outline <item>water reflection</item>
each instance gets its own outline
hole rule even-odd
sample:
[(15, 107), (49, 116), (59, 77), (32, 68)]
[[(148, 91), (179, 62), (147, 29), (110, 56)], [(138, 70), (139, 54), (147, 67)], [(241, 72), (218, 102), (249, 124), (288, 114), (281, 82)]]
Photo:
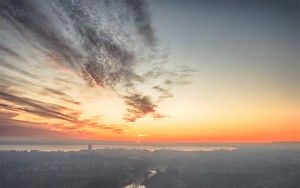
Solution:
[(149, 172), (148, 177), (150, 178), (157, 174), (156, 170), (148, 170), (148, 174)]
[[(144, 178), (139, 181), (139, 182), (143, 182), (146, 180), (144, 179), (149, 179), (157, 174), (157, 171), (155, 170), (149, 169), (151, 170), (147, 170), (147, 174)], [(133, 183), (124, 187), (125, 188), (145, 188), (147, 187), (141, 184), (143, 183)]]
[(139, 184), (134, 183), (129, 185), (128, 185), (123, 188), (147, 188), (143, 185), (141, 185)]

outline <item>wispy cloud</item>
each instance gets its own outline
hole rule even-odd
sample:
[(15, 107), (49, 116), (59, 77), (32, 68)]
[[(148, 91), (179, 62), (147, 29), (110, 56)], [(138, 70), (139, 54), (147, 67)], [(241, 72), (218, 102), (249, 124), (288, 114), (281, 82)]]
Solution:
[[(146, 2), (138, 0), (112, 1), (95, 1), (89, 0), (85, 1), (57, 0), (50, 1), (26, 0), (8, 0), (0, 2), (0, 15), (1, 19), (0, 34), (0, 71), (4, 71), (0, 76), (2, 81), (0, 90), (1, 108), (6, 110), (34, 114), (38, 116), (59, 119), (65, 121), (72, 122), (76, 125), (91, 126), (95, 125), (103, 129), (111, 130), (117, 133), (121, 133), (123, 128), (104, 125), (88, 120), (84, 123), (80, 119), (82, 114), (80, 110), (71, 109), (67, 104), (75, 105), (80, 108), (81, 102), (62, 89), (61, 85), (52, 85), (58, 82), (71, 88), (78, 87), (72, 80), (61, 77), (53, 66), (69, 73), (72, 72), (71, 76), (85, 81), (87, 86), (93, 88), (100, 88), (113, 91), (122, 98), (127, 106), (127, 112), (124, 116), (124, 121), (133, 122), (150, 113), (154, 118), (163, 117), (156, 111), (160, 101), (166, 98), (172, 97), (170, 85), (174, 83), (184, 82), (189, 74), (187, 70), (181, 69), (181, 72), (167, 71), (164, 66), (167, 54), (161, 54), (151, 21), (151, 16)], [(141, 89), (140, 85), (149, 85), (153, 92), (160, 92), (158, 97)], [(137, 66), (144, 63), (148, 63), (148, 68), (142, 73), (137, 71)], [(42, 95), (45, 99), (37, 100), (36, 95)], [(45, 102), (50, 98), (55, 99), (55, 102)], [(163, 82), (167, 79), (173, 81)]]
[[(36, 114), (42, 116), (50, 117), (68, 121), (76, 121), (76, 118), (73, 117), (60, 112), (60, 110), (64, 109), (65, 111), (66, 107), (57, 104), (53, 104), (39, 101), (36, 100), (23, 97), (20, 97), (6, 93), (0, 91), (0, 99), (4, 100), (4, 101), (12, 103), (16, 105), (16, 106), (11, 105), (7, 104), (1, 104), (1, 107), (8, 110), (17, 111), (22, 111), (31, 113)], [(23, 107), (18, 107), (21, 105)]]
[(150, 100), (152, 99), (148, 96), (144, 96), (139, 94), (134, 94), (132, 95), (123, 97), (125, 98), (125, 103), (126, 103), (128, 107), (127, 112), (129, 112), (125, 115), (124, 119), (128, 121), (133, 122), (138, 118), (142, 117), (150, 113), (155, 113), (156, 109), (155, 111), (156, 105)]

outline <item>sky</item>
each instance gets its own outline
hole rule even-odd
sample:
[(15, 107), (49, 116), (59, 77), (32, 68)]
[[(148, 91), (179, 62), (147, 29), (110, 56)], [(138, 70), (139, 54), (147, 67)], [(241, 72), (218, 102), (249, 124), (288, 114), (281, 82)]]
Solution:
[(300, 141), (300, 60), (299, 56), (300, 28), (300, 2), (289, 0), (255, 0), (171, 1), (147, 1), (131, 0), (117, 1), (45, 0), (7, 0), (0, 3), (0, 139), (44, 139), (57, 140), (62, 139), (147, 142), (255, 142)]

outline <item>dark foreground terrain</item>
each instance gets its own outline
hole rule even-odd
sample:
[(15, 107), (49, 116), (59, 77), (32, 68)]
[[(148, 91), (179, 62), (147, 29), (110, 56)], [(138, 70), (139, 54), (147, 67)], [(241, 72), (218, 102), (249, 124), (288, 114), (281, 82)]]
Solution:
[(279, 147), (263, 147), (247, 146), (233, 151), (189, 152), (162, 150), (153, 152), (142, 150), (109, 149), (90, 151), (64, 152), (46, 152), (32, 151), (30, 152), (0, 151), (0, 188), (77, 188), (81, 187), (110, 188), (126, 187), (132, 183), (131, 187), (150, 188), (154, 187), (171, 188), (191, 187), (192, 188), (232, 188), (300, 188), (300, 152), (299, 147), (277, 146)]

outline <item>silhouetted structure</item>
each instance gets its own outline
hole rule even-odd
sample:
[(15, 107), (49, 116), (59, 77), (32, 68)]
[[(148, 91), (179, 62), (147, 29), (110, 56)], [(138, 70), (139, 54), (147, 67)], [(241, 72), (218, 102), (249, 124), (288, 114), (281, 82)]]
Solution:
[(91, 151), (92, 149), (92, 145), (90, 144), (88, 144), (88, 150)]

